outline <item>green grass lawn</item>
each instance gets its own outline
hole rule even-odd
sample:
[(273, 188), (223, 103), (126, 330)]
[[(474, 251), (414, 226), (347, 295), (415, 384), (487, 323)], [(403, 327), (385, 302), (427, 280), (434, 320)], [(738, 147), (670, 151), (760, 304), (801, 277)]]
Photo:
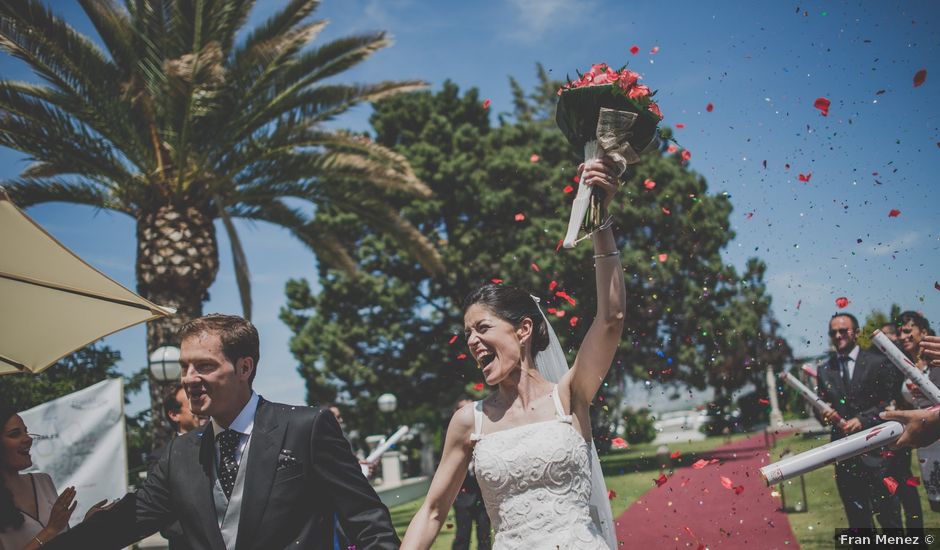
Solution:
[[(615, 518), (624, 511), (645, 492), (654, 487), (653, 479), (659, 476), (660, 468), (657, 452), (659, 445), (647, 444), (637, 444), (624, 451), (615, 451), (600, 458), (608, 488), (618, 494), (611, 502), (612, 511)], [(729, 441), (736, 441), (754, 434), (734, 434), (731, 438), (715, 437), (700, 441), (674, 443), (669, 445), (669, 453), (681, 452), (681, 456), (671, 460), (673, 468), (687, 467), (713, 449), (722, 445)], [(401, 537), (411, 519), (422, 503), (422, 499), (390, 509), (394, 526)], [(454, 516), (451, 512), (431, 550), (447, 550), (451, 548), (455, 531)], [(476, 548), (475, 536), (470, 548)]]
[[(834, 529), (846, 527), (847, 523), (842, 502), (835, 487), (834, 466), (828, 466), (804, 475), (807, 497), (807, 502), (802, 504), (803, 512), (789, 512), (788, 517), (792, 528), (802, 550), (832, 549)], [(799, 434), (778, 440), (772, 455), (774, 461), (787, 449), (797, 453), (825, 444), (830, 440), (828, 434), (805, 438)], [(802, 500), (802, 496), (799, 478), (787, 482), (784, 488), (787, 507), (791, 508)], [(940, 515), (930, 511), (925, 491), (920, 486), (919, 491), (921, 498), (926, 527), (940, 527)], [(918, 477), (921, 475), (915, 457), (912, 462), (913, 474)]]

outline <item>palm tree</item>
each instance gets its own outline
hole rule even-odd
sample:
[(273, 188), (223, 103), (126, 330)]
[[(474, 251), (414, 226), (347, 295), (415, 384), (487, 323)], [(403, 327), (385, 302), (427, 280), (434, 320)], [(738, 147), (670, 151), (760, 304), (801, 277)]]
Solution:
[[(286, 227), (322, 261), (354, 271), (352, 256), (314, 215), (317, 208), (334, 208), (392, 235), (432, 273), (441, 273), (441, 261), (430, 241), (386, 204), (385, 198), (405, 192), (420, 198), (430, 193), (402, 157), (359, 136), (324, 129), (322, 124), (357, 104), (424, 87), (420, 81), (387, 81), (374, 84), (337, 84), (331, 78), (391, 44), (384, 31), (347, 37), (314, 47), (310, 45), (327, 23), (310, 17), (319, 3), (315, 0), (293, 0), (265, 22), (237, 40), (254, 2), (250, 0), (125, 0), (122, 7), (113, 0), (78, 0), (105, 48), (75, 30), (38, 0), (0, 0), (0, 48), (27, 64), (45, 82), (38, 84), (0, 79), (0, 144), (26, 154), (33, 162), (17, 179), (4, 183), (20, 206), (55, 201), (89, 205), (127, 214), (137, 220), (137, 290), (152, 301), (178, 308), (179, 315), (147, 326), (148, 351), (170, 342), (180, 324), (202, 313), (202, 305), (219, 267), (215, 220), (219, 219), (230, 240), (244, 315), (251, 317), (248, 265), (232, 219), (260, 220)], [(155, 427), (161, 417), (157, 384), (151, 384), (152, 411)], [(166, 436), (157, 428), (157, 442)], [(329, 174), (330, 186), (321, 183)]]

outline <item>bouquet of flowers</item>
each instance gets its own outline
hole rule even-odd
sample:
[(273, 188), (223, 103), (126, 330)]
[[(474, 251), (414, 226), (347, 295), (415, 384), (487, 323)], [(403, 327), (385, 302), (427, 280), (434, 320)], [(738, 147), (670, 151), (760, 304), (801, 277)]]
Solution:
[[(663, 116), (653, 97), (656, 93), (638, 82), (640, 75), (623, 67), (618, 71), (603, 63), (594, 65), (576, 81), (570, 81), (558, 91), (559, 99), (556, 112), (556, 123), (576, 152), (584, 155), (585, 161), (608, 156), (617, 164), (621, 176), (628, 165), (639, 162), (640, 155), (659, 148), (657, 127)], [(583, 224), (589, 232), (601, 224), (604, 215), (599, 198), (592, 194), (590, 188), (581, 183), (574, 201), (563, 246), (571, 249), (576, 243), (579, 229)]]

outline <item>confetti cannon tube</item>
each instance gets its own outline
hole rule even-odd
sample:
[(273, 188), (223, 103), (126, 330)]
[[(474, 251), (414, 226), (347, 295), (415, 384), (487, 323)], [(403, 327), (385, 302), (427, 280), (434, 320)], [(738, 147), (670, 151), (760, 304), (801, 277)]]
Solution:
[(801, 394), (803, 398), (822, 414), (826, 414), (832, 412), (831, 422), (835, 425), (840, 428), (844, 425), (845, 421), (829, 404), (824, 401), (815, 393), (803, 384), (795, 377), (783, 372), (779, 377), (787, 384)]
[(879, 330), (875, 330), (872, 335), (872, 343), (908, 378), (919, 388), (926, 398), (930, 400), (933, 404), (940, 404), (940, 391), (935, 384), (932, 383), (924, 372), (917, 368), (889, 338)]
[(360, 465), (365, 476), (368, 478), (370, 466), (375, 464), (381, 457), (388, 450), (400, 440), (403, 436), (407, 434), (409, 430), (409, 426), (401, 426), (397, 431), (376, 447), (376, 449), (366, 457), (365, 464)]
[(776, 484), (836, 462), (846, 460), (864, 453), (894, 443), (903, 433), (903, 427), (899, 422), (890, 421), (841, 439), (784, 459), (761, 468), (760, 473), (768, 486)]

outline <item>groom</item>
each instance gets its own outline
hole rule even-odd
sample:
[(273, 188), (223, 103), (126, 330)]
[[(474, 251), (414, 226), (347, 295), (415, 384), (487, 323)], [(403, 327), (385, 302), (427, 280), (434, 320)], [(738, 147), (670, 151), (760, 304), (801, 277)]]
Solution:
[(360, 466), (331, 411), (267, 402), (251, 389), (259, 358), (259, 338), (255, 326), (241, 317), (214, 314), (193, 320), (180, 328), (182, 379), (193, 413), (211, 417), (209, 425), (173, 439), (141, 488), (112, 507), (47, 543), (44, 549), (121, 548), (143, 538), (177, 519), (193, 550), (332, 549), (334, 516), (338, 518), (348, 538), (360, 549), (397, 549), (399, 545), (388, 511), (360, 471)]

